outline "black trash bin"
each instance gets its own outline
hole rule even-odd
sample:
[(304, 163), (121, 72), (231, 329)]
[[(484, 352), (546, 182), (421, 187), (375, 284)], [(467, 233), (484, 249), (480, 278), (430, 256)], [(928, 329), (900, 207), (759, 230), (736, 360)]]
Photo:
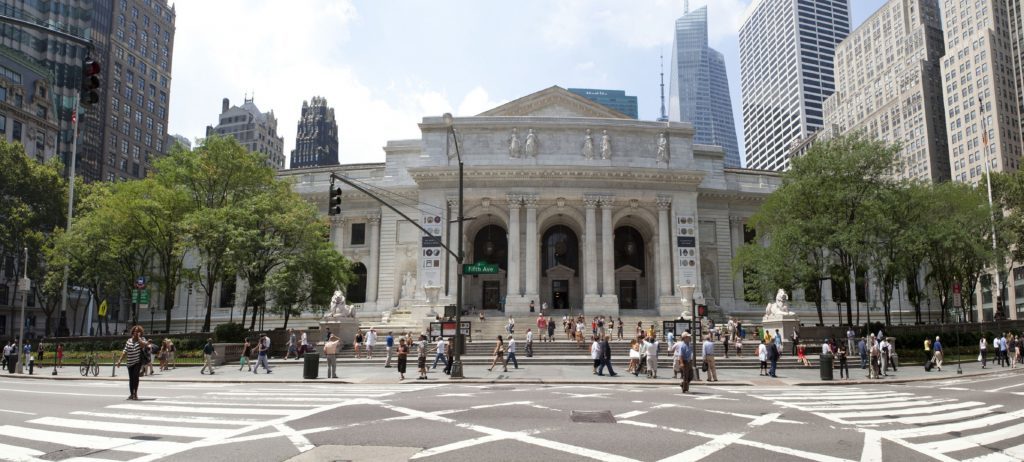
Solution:
[(319, 370), (319, 353), (306, 353), (304, 356), (303, 379), (317, 379)]
[(833, 355), (829, 354), (822, 354), (819, 356), (820, 364), (820, 372), (821, 380), (825, 381), (826, 380), (830, 381), (833, 380)]

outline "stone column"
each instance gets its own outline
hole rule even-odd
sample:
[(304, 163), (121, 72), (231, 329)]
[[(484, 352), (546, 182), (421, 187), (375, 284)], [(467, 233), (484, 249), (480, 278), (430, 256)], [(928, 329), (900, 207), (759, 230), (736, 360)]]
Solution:
[(340, 254), (343, 254), (344, 234), (346, 224), (346, 220), (344, 217), (335, 215), (330, 218), (331, 224), (333, 249)]
[[(731, 243), (731, 256), (735, 258), (743, 244), (744, 230), (743, 218), (738, 216), (729, 216), (730, 223)], [(737, 271), (733, 277), (733, 296), (738, 305), (744, 298), (744, 284), (742, 271)]]
[(584, 273), (584, 291), (585, 299), (597, 295), (597, 275), (596, 228), (595, 210), (599, 201), (599, 197), (584, 196), (585, 214), (584, 246), (585, 250)]
[(602, 274), (602, 281), (601, 296), (612, 296), (617, 295), (614, 284), (615, 276), (612, 219), (612, 209), (614, 198), (609, 196), (602, 198), (600, 204), (602, 212), (601, 219), (601, 231), (602, 235), (601, 242), (602, 263), (601, 268)]
[(518, 298), (521, 296), (520, 289), (520, 235), (519, 222), (521, 203), (521, 196), (508, 195), (509, 207), (508, 251), (506, 305), (510, 302), (513, 297)]
[(657, 261), (658, 283), (658, 292), (660, 296), (667, 297), (672, 295), (672, 289), (671, 266), (674, 259), (673, 248), (671, 244), (672, 228), (669, 216), (669, 212), (671, 205), (671, 197), (665, 196), (658, 196), (656, 200), (658, 211), (658, 244)]
[(526, 208), (526, 240), (525, 238), (526, 251), (525, 290), (524, 297), (528, 303), (530, 299), (536, 300), (536, 306), (540, 306), (538, 287), (539, 279), (539, 275), (538, 271), (540, 266), (538, 257), (539, 249), (538, 239), (537, 206), (538, 198), (534, 195), (523, 196), (523, 203)]
[(374, 212), (368, 215), (367, 219), (369, 226), (370, 245), (369, 264), (367, 267), (367, 276), (366, 299), (367, 303), (375, 303), (377, 300), (378, 290), (379, 268), (378, 262), (380, 250), (380, 239), (379, 235), (381, 215), (379, 212)]

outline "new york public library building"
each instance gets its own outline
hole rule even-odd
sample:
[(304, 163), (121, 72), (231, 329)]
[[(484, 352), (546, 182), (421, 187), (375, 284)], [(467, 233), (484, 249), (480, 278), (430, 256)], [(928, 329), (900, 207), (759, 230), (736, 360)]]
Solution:
[[(281, 171), (280, 176), (294, 181), (296, 191), (327, 213), (331, 171), (345, 177), (393, 205), (455, 250), (457, 246), (459, 155), (464, 163), (464, 248), (467, 264), (484, 262), (498, 266), (497, 274), (464, 275), (465, 311), (503, 310), (505, 315), (527, 315), (532, 300), (537, 310), (544, 304), (557, 315), (570, 312), (588, 315), (679, 317), (681, 309), (678, 285), (695, 285), (695, 300), (705, 302), (713, 313), (760, 319), (765, 307), (744, 302), (742, 275), (734, 275), (731, 262), (739, 247), (753, 236), (745, 235), (744, 224), (781, 181), (777, 173), (724, 167), (724, 154), (720, 147), (693, 144), (694, 129), (687, 123), (636, 120), (556, 86), (528, 95), (473, 117), (454, 117), (451, 131), (441, 115), (422, 118), (419, 138), (387, 142), (385, 162)], [(344, 184), (341, 213), (330, 217), (333, 247), (354, 262), (358, 280), (347, 289), (348, 303), (355, 305), (357, 317), (370, 321), (400, 314), (423, 320), (433, 308), (455, 303), (457, 263), (413, 224), (359, 190)], [(426, 288), (441, 287), (436, 301), (429, 300)]]

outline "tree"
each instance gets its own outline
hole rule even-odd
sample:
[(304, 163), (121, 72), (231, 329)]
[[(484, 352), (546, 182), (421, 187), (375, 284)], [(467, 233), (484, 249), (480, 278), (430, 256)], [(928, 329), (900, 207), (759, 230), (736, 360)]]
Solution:
[(320, 240), (300, 254), (295, 254), (281, 269), (270, 276), (267, 284), (274, 301), (271, 312), (284, 315), (286, 328), (290, 317), (308, 311), (319, 314), (326, 310), (335, 291), (341, 290), (352, 281), (351, 262), (335, 251), (329, 242)]

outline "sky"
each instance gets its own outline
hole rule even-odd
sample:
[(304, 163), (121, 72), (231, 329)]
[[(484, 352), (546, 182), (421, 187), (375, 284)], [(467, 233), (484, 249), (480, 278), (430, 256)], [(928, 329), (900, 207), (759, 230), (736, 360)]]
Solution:
[[(384, 161), (383, 146), (390, 140), (420, 138), (417, 124), (425, 117), (451, 112), (456, 116), (470, 116), (551, 86), (621, 90), (638, 97), (640, 120), (655, 120), (660, 114), (659, 78), (661, 54), (665, 56), (666, 91), (675, 20), (684, 13), (684, 0), (522, 0), (514, 1), (442, 0), (177, 0), (169, 131), (194, 140), (204, 136), (206, 125), (216, 125), (223, 97), (240, 106), (247, 94), (262, 111), (274, 111), (287, 156), (293, 148), (302, 102), (322, 95), (334, 109), (339, 127), (339, 159), (342, 164)], [(739, 78), (738, 30), (750, 0), (691, 0), (690, 9), (709, 5), (709, 45), (725, 55), (734, 115), (742, 148), (742, 121)], [(850, 0), (854, 27), (881, 6), (885, 0)]]

